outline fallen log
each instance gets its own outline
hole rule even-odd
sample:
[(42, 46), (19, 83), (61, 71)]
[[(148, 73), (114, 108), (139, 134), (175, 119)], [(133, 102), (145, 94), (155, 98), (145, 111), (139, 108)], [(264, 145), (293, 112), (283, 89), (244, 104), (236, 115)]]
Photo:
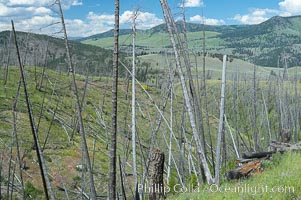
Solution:
[(271, 141), (270, 146), (272, 150), (273, 148), (273, 150), (278, 152), (291, 151), (300, 151), (301, 149), (301, 142), (294, 144), (281, 142), (275, 141)]
[(270, 151), (266, 152), (262, 152), (248, 153), (244, 153), (242, 156), (243, 159), (249, 159), (258, 158), (256, 159), (264, 158), (268, 158), (273, 154), (277, 152), (275, 151)]
[[(269, 159), (272, 155), (273, 154), (278, 152), (282, 153), (286, 151), (300, 151), (301, 149), (301, 142), (294, 144), (289, 143), (285, 142), (271, 141), (270, 146), (271, 151), (264, 152), (244, 153), (241, 158), (240, 158), (235, 161), (237, 164), (242, 165), (234, 169), (227, 172), (226, 171), (225, 177), (226, 175), (227, 180), (239, 179), (248, 177), (253, 174), (257, 174), (262, 172), (261, 162), (257, 159)], [(254, 159), (258, 161), (252, 161), (252, 159)]]
[(259, 161), (251, 161), (244, 165), (237, 168), (233, 170), (228, 171), (225, 175), (227, 179), (227, 180), (231, 180), (236, 179), (246, 178), (253, 174), (256, 174), (261, 173), (262, 169), (261, 166), (261, 162)]

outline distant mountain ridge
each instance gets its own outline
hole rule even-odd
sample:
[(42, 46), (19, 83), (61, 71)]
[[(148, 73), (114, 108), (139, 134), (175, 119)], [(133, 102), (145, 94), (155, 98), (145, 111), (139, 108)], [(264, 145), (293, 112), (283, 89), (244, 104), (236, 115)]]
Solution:
[[(202, 52), (202, 31), (205, 30), (207, 35), (206, 40), (207, 51), (211, 53), (229, 54), (242, 59), (259, 65), (277, 67), (279, 64), (281, 68), (284, 64), (284, 58), (288, 66), (289, 67), (301, 65), (301, 16), (295, 16), (285, 17), (275, 16), (266, 21), (259, 24), (251, 25), (220, 25), (216, 26), (208, 25), (203, 26), (202, 24), (187, 23), (186, 27), (187, 27), (189, 47), (193, 50), (198, 52)], [(168, 45), (157, 43), (158, 39), (168, 41), (167, 31), (165, 23), (159, 25), (147, 30), (140, 30), (141, 38), (141, 40), (136, 43), (142, 48), (141, 52), (148, 52), (152, 53), (159, 52), (160, 49), (168, 47)], [(107, 48), (111, 48), (111, 43), (107, 41), (112, 41), (112, 29), (111, 31), (81, 39), (81, 42), (104, 47)], [(129, 29), (121, 30), (121, 36), (125, 37), (133, 32)], [(183, 25), (182, 21), (177, 21), (176, 24), (179, 32), (183, 32)], [(131, 40), (124, 42), (125, 46), (130, 44)], [(88, 38), (93, 38), (93, 41)], [(167, 35), (162, 38), (164, 34)]]
[[(93, 35), (86, 37), (78, 39), (76, 40), (81, 41), (92, 39), (99, 39), (109, 37), (113, 37), (114, 35), (114, 29), (111, 29), (111, 30), (98, 34)], [(132, 29), (120, 29), (119, 34), (120, 36), (130, 34), (132, 33)]]
[[(301, 19), (301, 15), (297, 15), (299, 16), (295, 16), (285, 17), (275, 16), (266, 21), (259, 24), (249, 25), (206, 25), (194, 23), (186, 23), (187, 31), (190, 32), (196, 32), (206, 30), (204, 31), (209, 31), (222, 33), (223, 36), (228, 34), (232, 34), (235, 31), (247, 32), (251, 30), (257, 34), (267, 33), (278, 28), (284, 28), (301, 31), (301, 20), (297, 26), (293, 23)], [(99, 39), (109, 37), (114, 37), (114, 29), (110, 30), (102, 33), (89, 36), (78, 39), (78, 40), (82, 41), (90, 39)], [(152, 34), (162, 32), (167, 32), (166, 23), (161, 24), (146, 30), (137, 30), (140, 32), (148, 32)], [(121, 36), (132, 33), (132, 29), (120, 29), (119, 35)], [(183, 21), (177, 21), (176, 24), (179, 31), (183, 31)]]

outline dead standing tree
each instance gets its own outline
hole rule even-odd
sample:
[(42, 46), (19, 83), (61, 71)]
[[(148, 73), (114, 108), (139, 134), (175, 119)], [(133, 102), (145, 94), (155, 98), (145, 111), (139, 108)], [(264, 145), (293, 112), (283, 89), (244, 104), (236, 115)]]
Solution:
[(8, 49), (7, 59), (5, 65), (5, 70), (4, 74), (3, 85), (6, 86), (8, 76), (9, 70), (9, 63), (11, 54), (12, 38), (12, 32), (10, 32), (9, 40)]
[(256, 75), (257, 67), (258, 66), (254, 65), (253, 76), (253, 103), (252, 101), (253, 107), (253, 134), (254, 146), (254, 150), (255, 152), (259, 150), (260, 150), (259, 139), (258, 133), (257, 120), (257, 87), (257, 82)]
[(224, 55), (223, 59), (223, 63), (222, 82), (221, 93), (220, 112), (220, 117), (217, 142), (216, 151), (216, 156), (215, 175), (215, 183), (218, 184), (219, 184), (220, 178), (220, 171), (221, 161), (220, 163), (221, 157), (221, 148), (222, 138), (226, 136), (223, 136), (224, 128), (224, 121), (225, 103), (225, 95), (226, 77), (226, 65), (227, 57), (228, 56)]
[(116, 189), (117, 185), (116, 180), (116, 166), (117, 158), (116, 154), (117, 148), (117, 108), (118, 76), (118, 68), (119, 46), (119, 10), (120, 4), (119, 0), (115, 0), (115, 15), (114, 36), (114, 46), (113, 67), (113, 73), (112, 94), (112, 125), (110, 153), (110, 169), (109, 176), (110, 174), (109, 187), (109, 199), (111, 200), (115, 200), (116, 198)]
[(60, 17), (61, 17), (61, 21), (64, 35), (65, 45), (67, 53), (67, 56), (69, 68), (69, 72), (71, 75), (73, 90), (77, 113), (78, 120), (80, 131), (82, 141), (82, 145), (83, 155), (86, 163), (86, 167), (88, 172), (90, 189), (90, 195), (93, 200), (96, 199), (96, 192), (94, 182), (93, 174), (91, 166), (90, 160), (86, 138), (83, 121), (81, 111), (82, 111), (79, 97), (78, 90), (76, 83), (75, 76), (74, 68), (72, 63), (71, 54), (69, 46), (67, 33), (65, 25), (64, 18), (61, 5), (60, 0), (57, 0), (56, 3), (58, 4)]
[(138, 13), (138, 11), (134, 11), (133, 14), (133, 22), (132, 27), (133, 31), (132, 46), (132, 146), (133, 162), (133, 166), (134, 184), (135, 192), (134, 199), (139, 199), (139, 196), (137, 190), (138, 182), (137, 165), (136, 146), (136, 96), (135, 81), (136, 71), (135, 73), (136, 65), (136, 55), (135, 48), (136, 36), (136, 20)]

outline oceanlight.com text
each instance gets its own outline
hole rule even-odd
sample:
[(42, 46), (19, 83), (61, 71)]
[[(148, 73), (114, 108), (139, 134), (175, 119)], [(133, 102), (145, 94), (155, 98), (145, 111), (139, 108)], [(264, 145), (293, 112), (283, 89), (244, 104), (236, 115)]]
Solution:
[(170, 192), (175, 193), (200, 193), (206, 191), (204, 192), (213, 193), (247, 193), (253, 195), (259, 194), (262, 193), (295, 193), (295, 188), (292, 186), (279, 185), (277, 186), (259, 185), (255, 186), (247, 184), (238, 185), (232, 186), (226, 186), (214, 184), (207, 186), (205, 190), (203, 187), (204, 186), (186, 185), (184, 186), (180, 184), (177, 184), (171, 187), (171, 186), (164, 185), (160, 184), (150, 185), (146, 184), (143, 186), (142, 184), (138, 184), (138, 189), (139, 193), (143, 192), (144, 193), (162, 193), (166, 194)]
[(235, 186), (219, 186), (215, 184), (211, 184), (207, 190), (207, 192), (216, 193), (218, 192), (223, 193), (248, 193), (254, 195), (262, 193), (293, 193), (295, 192), (295, 188), (292, 186), (288, 186), (282, 185), (274, 186), (262, 185), (252, 186), (248, 184), (239, 185)]

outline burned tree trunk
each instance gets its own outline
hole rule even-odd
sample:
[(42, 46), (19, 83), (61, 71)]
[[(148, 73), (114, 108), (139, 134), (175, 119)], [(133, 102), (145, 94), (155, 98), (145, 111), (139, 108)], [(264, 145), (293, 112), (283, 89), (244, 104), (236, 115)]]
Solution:
[(118, 69), (119, 47), (119, 20), (120, 4), (119, 0), (115, 0), (115, 14), (114, 35), (114, 43), (113, 64), (113, 73), (112, 94), (112, 115), (111, 113), (112, 121), (111, 139), (110, 150), (110, 169), (109, 174), (110, 178), (109, 183), (109, 199), (111, 200), (115, 200), (116, 198), (116, 190), (117, 186), (116, 179), (116, 174), (117, 150), (117, 116), (118, 112), (117, 110), (118, 90)]
[[(36, 128), (34, 119), (32, 106), (30, 100), (27, 87), (24, 69), (24, 65), (22, 63), (19, 49), (17, 39), (16, 32), (14, 26), (14, 22), (12, 21), (11, 20), (13, 37), (14, 40), (17, 53), (17, 57), (19, 64), (20, 70), (20, 74), (24, 89), (24, 93), (27, 106), (28, 113), (32, 132), (38, 160), (39, 165), (42, 179), (45, 196), (46, 200), (51, 199), (54, 200), (55, 198), (48, 175), (46, 165), (46, 163), (44, 159), (40, 144), (38, 140), (37, 128)], [(50, 194), (50, 198), (49, 197)]]
[(275, 151), (271, 151), (267, 152), (262, 152), (248, 153), (244, 153), (242, 156), (243, 159), (249, 159), (258, 158), (256, 159), (264, 158), (268, 158), (273, 154), (277, 152)]
[(221, 92), (220, 111), (220, 118), (219, 125), (217, 142), (216, 149), (216, 153), (215, 178), (215, 183), (218, 184), (219, 184), (220, 180), (220, 171), (221, 163), (220, 165), (221, 156), (222, 148), (221, 150), (221, 145), (223, 136), (224, 128), (224, 122), (225, 104), (225, 96), (226, 78), (226, 69), (227, 55), (224, 55), (223, 58), (223, 63), (222, 82)]
[[(133, 12), (133, 26), (132, 24), (133, 31), (132, 50), (132, 145), (133, 163), (133, 167), (134, 183), (135, 191), (138, 191), (137, 190), (138, 181), (137, 166), (137, 162), (136, 143), (136, 118), (136, 91), (135, 86), (136, 66), (136, 54), (135, 50), (136, 46), (135, 47), (136, 37), (136, 20), (138, 13), (138, 11), (134, 11), (136, 12)], [(139, 199), (138, 194), (135, 192), (134, 199)]]
[(150, 160), (149, 172), (150, 186), (149, 190), (150, 190), (149, 196), (149, 200), (158, 200), (162, 197), (164, 197), (164, 188), (163, 181), (164, 161), (164, 153), (159, 150), (160, 149), (155, 149), (153, 152), (151, 157)]
[(74, 67), (72, 62), (72, 58), (69, 45), (67, 32), (64, 19), (62, 8), (60, 0), (59, 0), (55, 2), (59, 3), (58, 4), (59, 12), (61, 19), (62, 28), (64, 35), (65, 44), (68, 62), (69, 68), (69, 73), (71, 74), (72, 84), (72, 88), (76, 107), (79, 126), (82, 144), (83, 158), (84, 156), (86, 166), (88, 173), (90, 189), (90, 198), (94, 200), (97, 196), (95, 187), (94, 180), (89, 153), (88, 144), (87, 146), (86, 136), (85, 132), (83, 119), (82, 114), (82, 107), (79, 99), (79, 95), (78, 88), (76, 83)]

